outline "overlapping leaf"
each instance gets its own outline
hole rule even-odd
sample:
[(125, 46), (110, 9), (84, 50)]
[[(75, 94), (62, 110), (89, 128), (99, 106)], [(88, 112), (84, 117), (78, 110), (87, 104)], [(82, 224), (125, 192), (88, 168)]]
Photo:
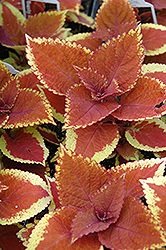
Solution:
[(4, 155), (15, 161), (21, 162), (24, 163), (35, 163), (45, 165), (45, 161), (49, 154), (48, 150), (45, 146), (43, 139), (39, 132), (35, 129), (31, 127), (30, 127), (22, 129), (16, 130), (10, 132), (10, 136), (6, 133), (0, 137), (0, 148)]
[[(10, 38), (13, 45), (25, 45), (25, 39), (23, 29), (23, 23), (25, 20), (24, 16), (23, 16), (19, 10), (18, 10), (12, 5), (7, 2), (4, 1), (0, 4), (2, 4), (2, 24), (1, 24), (3, 28), (7, 34)], [(7, 41), (4, 42), (4, 40), (3, 40), (3, 44), (11, 45), (12, 44), (8, 44), (8, 38)]]
[(89, 206), (91, 202), (90, 196), (110, 180), (110, 174), (106, 172), (106, 170), (94, 161), (91, 162), (88, 158), (84, 158), (80, 155), (78, 156), (74, 153), (61, 147), (61, 151), (59, 155), (58, 164), (56, 167), (56, 173), (55, 175), (60, 202), (62, 206), (72, 205), (81, 208), (85, 206)]
[(157, 219), (164, 229), (165, 232), (166, 230), (166, 218), (165, 214), (166, 200), (166, 178), (165, 176), (161, 176), (157, 177), (156, 176), (152, 178), (148, 178), (147, 180), (140, 180), (140, 181), (143, 185), (144, 192), (148, 206), (154, 215), (155, 218)]
[(2, 160), (2, 164), (5, 169), (17, 169), (30, 172), (38, 175), (44, 180), (45, 180), (46, 169), (42, 164), (38, 164), (32, 163), (33, 164), (27, 163), (28, 164), (17, 162), (18, 161), (14, 161), (4, 155), (3, 154)]
[(71, 245), (71, 236), (70, 227), (73, 219), (78, 210), (76, 207), (72, 207), (68, 206), (69, 207), (63, 207), (60, 209), (55, 210), (55, 211), (45, 215), (36, 226), (31, 235), (27, 246), (27, 250), (36, 249), (51, 248), (55, 250), (64, 249), (73, 250), (77, 249), (86, 250), (99, 250), (101, 244), (100, 243), (97, 238), (97, 235), (91, 235), (85, 236), (80, 239)]
[(19, 87), (18, 80), (15, 78), (11, 78), (11, 80), (6, 83), (0, 90), (0, 100), (1, 104), (0, 111), (2, 113), (10, 113), (10, 111), (14, 105), (17, 97), (19, 93)]
[(165, 237), (157, 222), (154, 218), (150, 211), (145, 207), (142, 202), (131, 197), (127, 197), (124, 202), (118, 221), (110, 227), (104, 231), (99, 232), (98, 234), (100, 242), (108, 248), (117, 250), (122, 249), (131, 249), (135, 250), (138, 249), (142, 250), (147, 248), (148, 249), (158, 248), (165, 245)]
[(131, 6), (127, 0), (106, 0), (102, 5), (98, 12), (98, 13), (95, 20), (97, 29), (102, 28), (107, 28), (111, 30), (114, 30), (120, 23), (129, 21), (131, 22), (132, 21), (136, 22), (136, 19), (135, 14)]
[(153, 63), (149, 63), (147, 64), (143, 64), (142, 69), (142, 74), (149, 77), (155, 78), (161, 80), (166, 86), (166, 66), (165, 64)]
[(119, 88), (124, 92), (134, 87), (136, 81), (139, 74), (144, 55), (144, 50), (142, 44), (141, 36), (139, 26), (135, 30), (131, 29), (128, 33), (124, 33), (116, 38), (114, 38), (101, 46), (98, 50), (95, 51), (90, 60), (90, 66), (106, 77), (106, 78), (110, 87), (114, 78), (117, 81)]
[(136, 148), (138, 148), (147, 151), (159, 152), (165, 150), (166, 150), (166, 125), (165, 123), (158, 119), (153, 119), (151, 120), (138, 122), (133, 124), (130, 128), (127, 129), (125, 135), (129, 143)]
[(39, 85), (38, 84), (39, 89), (44, 96), (46, 97), (49, 102), (51, 106), (54, 118), (58, 119), (57, 120), (62, 122), (63, 124), (64, 122), (65, 105), (65, 96), (60, 96), (62, 95), (55, 94), (51, 91), (50, 91), (43, 86)]
[(70, 12), (67, 12), (66, 17), (67, 15), (67, 19), (69, 19), (69, 21), (81, 24), (82, 25), (84, 25), (93, 29), (94, 29), (94, 19), (83, 12), (78, 12), (76, 13), (75, 11), (75, 13), (71, 11), (72, 12), (68, 11)]
[(55, 124), (54, 123), (53, 117), (52, 113), (51, 108), (48, 102), (43, 96), (43, 95), (38, 92), (34, 90), (24, 88), (24, 89), (20, 90), (20, 92), (16, 100), (13, 108), (12, 109), (8, 120), (4, 127), (5, 128), (15, 128), (27, 126), (33, 126), (34, 124), (51, 123)]
[(1, 39), (0, 37), (1, 44), (5, 44), (9, 46), (14, 46), (14, 44), (9, 36), (5, 30), (1, 25), (0, 27), (0, 31)]
[(166, 40), (166, 27), (161, 25), (151, 24), (144, 24), (140, 27), (142, 27), (143, 43), (145, 47), (146, 51), (146, 55), (149, 56), (151, 55), (152, 56), (165, 53), (166, 51), (165, 38)]
[(100, 102), (99, 100), (99, 102), (92, 100), (91, 93), (84, 85), (80, 84), (81, 85), (75, 84), (77, 85), (72, 86), (68, 92), (66, 97), (65, 122), (65, 128), (71, 128), (73, 127), (77, 129), (78, 128), (84, 128), (97, 122), (101, 120), (110, 114), (119, 107), (119, 105), (116, 99), (111, 98), (106, 101)]
[(34, 15), (27, 19), (26, 20), (24, 23), (24, 33), (25, 33), (32, 37), (56, 37), (60, 29), (64, 25), (66, 17), (65, 12), (66, 11), (48, 11), (50, 12), (45, 12)]
[(12, 77), (12, 75), (9, 81), (5, 83), (4, 82), (5, 79), (9, 79), (9, 74), (5, 77), (4, 78), (2, 73), (2, 83), (3, 85), (0, 90), (0, 127), (4, 127), (4, 126), (7, 122), (9, 119), (9, 115), (13, 106), (14, 106), (16, 99), (19, 93), (19, 85), (17, 79)]
[(53, 144), (57, 145), (58, 143), (59, 145), (59, 140), (57, 138), (57, 133), (53, 131), (50, 130), (50, 129), (43, 127), (39, 126), (41, 127), (38, 127), (37, 129), (44, 139), (52, 143)]
[(82, 156), (90, 158), (95, 161), (98, 162), (102, 161), (110, 155), (116, 146), (118, 142), (119, 138), (119, 134), (117, 126), (113, 124), (99, 122), (94, 124), (83, 129), (81, 128), (74, 131), (73, 129), (68, 129), (66, 135), (66, 148), (71, 150), (77, 154), (81, 154)]
[(162, 176), (164, 172), (165, 164), (165, 160), (161, 159), (154, 159), (148, 160), (148, 159), (143, 161), (143, 160), (131, 162), (114, 167), (109, 170), (110, 175), (111, 173), (112, 178), (116, 178), (124, 173), (126, 173), (125, 179), (126, 189), (126, 196), (131, 196), (135, 198), (139, 198), (143, 196), (143, 190), (141, 185), (139, 181), (141, 179), (145, 179), (149, 177), (158, 176)]
[(86, 33), (82, 33), (76, 34), (66, 38), (67, 41), (76, 42), (77, 44), (81, 44), (82, 48), (83, 47), (89, 48), (92, 51), (96, 50), (100, 45), (101, 47), (102, 41), (102, 40), (98, 38), (93, 37), (90, 32), (89, 34), (88, 32)]
[(166, 96), (166, 91), (165, 86), (162, 82), (157, 79), (153, 79), (149, 77), (140, 77), (137, 82), (136, 86), (130, 91), (124, 94), (123, 95), (121, 99), (119, 104), (122, 106), (111, 114), (120, 120), (136, 121), (140, 120), (149, 119), (160, 117), (166, 113), (166, 109), (165, 106), (158, 108), (155, 106), (160, 104), (165, 100)]
[(91, 207), (87, 207), (83, 208), (78, 212), (73, 221), (72, 226), (72, 242), (73, 242), (84, 235), (86, 235), (90, 233), (102, 231), (108, 228), (110, 224), (112, 224), (116, 222), (119, 216), (122, 206), (124, 198), (125, 191), (125, 187), (124, 176), (120, 176), (120, 177), (110, 182), (99, 189), (92, 197), (92, 203)]
[(0, 224), (4, 225), (16, 223), (27, 219), (35, 215), (40, 212), (49, 204), (50, 200), (49, 195), (47, 189), (46, 183), (37, 175), (19, 170), (13, 169), (0, 170), (0, 180), (2, 184), (8, 186), (9, 188), (0, 194)]
[(40, 82), (37, 77), (32, 70), (33, 69), (26, 69), (28, 70), (24, 70), (20, 72), (18, 76), (17, 76), (19, 81), (20, 87), (21, 88), (27, 88), (35, 90), (39, 90), (38, 85), (40, 85)]
[(31, 13), (29, 14), (33, 15), (39, 13), (43, 13), (45, 9), (46, 5), (45, 7), (45, 3), (41, 2), (36, 2), (32, 1), (30, 4)]
[(120, 139), (120, 143), (117, 145), (116, 150), (122, 157), (128, 161), (139, 160), (139, 150), (131, 146), (131, 144), (129, 144), (127, 140), (123, 139), (125, 140), (122, 139), (122, 143)]
[(43, 38), (33, 39), (29, 37), (27, 39), (27, 55), (30, 65), (40, 80), (47, 88), (55, 93), (61, 94), (65, 94), (68, 89), (73, 85), (80, 81), (72, 65), (80, 66), (79, 67), (88, 65), (88, 61), (92, 53), (89, 49), (83, 48), (79, 45), (74, 44), (68, 41), (61, 41), (58, 39), (52, 40), (50, 37), (49, 39)]

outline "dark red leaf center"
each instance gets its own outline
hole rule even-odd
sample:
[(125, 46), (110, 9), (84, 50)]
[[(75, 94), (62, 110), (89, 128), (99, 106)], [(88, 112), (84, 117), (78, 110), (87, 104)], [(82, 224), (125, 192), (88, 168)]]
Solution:
[(99, 220), (104, 222), (105, 221), (113, 217), (114, 215), (109, 212), (105, 211), (97, 206), (95, 206), (95, 212), (96, 216)]

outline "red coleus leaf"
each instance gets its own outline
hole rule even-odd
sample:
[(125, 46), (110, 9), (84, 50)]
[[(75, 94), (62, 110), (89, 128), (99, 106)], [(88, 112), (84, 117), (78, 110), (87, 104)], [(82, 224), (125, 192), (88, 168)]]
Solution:
[(109, 123), (98, 122), (94, 124), (83, 129), (81, 128), (76, 130), (70, 129), (67, 130), (66, 135), (66, 148), (71, 150), (77, 154), (81, 154), (83, 157), (87, 157), (98, 162), (102, 161), (110, 155), (116, 147), (119, 140), (120, 135), (119, 134), (118, 128), (116, 125)]
[(146, 51), (146, 55), (149, 56), (151, 55), (152, 56), (160, 54), (164, 54), (162, 53), (166, 52), (166, 47), (165, 43), (166, 35), (166, 27), (161, 25), (151, 24), (144, 24), (140, 27), (142, 27), (143, 43), (145, 47)]
[(122, 141), (120, 139), (120, 143), (117, 145), (116, 150), (124, 159), (128, 161), (139, 160), (139, 150), (131, 146), (132, 145), (128, 143), (128, 141), (123, 138)]
[(119, 105), (116, 99), (111, 98), (103, 101), (98, 101), (92, 100), (91, 92), (83, 85), (81, 83), (80, 85), (76, 84), (76, 85), (72, 86), (69, 91), (68, 91), (66, 96), (65, 123), (65, 128), (72, 128), (72, 127), (76, 128), (76, 129), (81, 127), (84, 128), (97, 122), (101, 120), (110, 114), (119, 107)]
[(39, 176), (31, 173), (19, 170), (13, 169), (0, 170), (0, 180), (2, 184), (8, 186), (9, 188), (0, 194), (0, 223), (3, 225), (16, 223), (27, 219), (35, 215), (40, 212), (49, 204), (50, 200), (46, 184)]
[(135, 123), (132, 123), (128, 129), (126, 130), (125, 135), (129, 143), (136, 148), (138, 148), (147, 151), (159, 152), (160, 151), (166, 150), (166, 124), (160, 120), (158, 119), (152, 119), (154, 120), (143, 121)]
[[(19, 86), (18, 82), (16, 78), (11, 77), (11, 78), (12, 79), (7, 81), (9, 82), (4, 83), (0, 90), (0, 127), (4, 127), (4, 126), (7, 122), (9, 118), (9, 115), (13, 106), (14, 106), (16, 99), (19, 93)], [(8, 79), (9, 74), (8, 73), (7, 77), (4, 77), (4, 79), (7, 78)], [(3, 78), (3, 74), (2, 73), (2, 78)], [(3, 79), (2, 80), (3, 83)]]
[(108, 183), (111, 177), (109, 173), (102, 167), (94, 161), (91, 162), (88, 158), (84, 158), (80, 155), (78, 156), (70, 151), (65, 149), (66, 148), (61, 147), (61, 151), (59, 155), (58, 164), (56, 167), (56, 171), (55, 175), (60, 202), (62, 206), (72, 205), (81, 208), (85, 206), (89, 206), (91, 203), (91, 196), (100, 188), (105, 184)]
[(166, 113), (165, 109), (165, 105), (159, 108), (155, 107), (157, 105), (164, 101), (166, 97), (166, 91), (165, 86), (162, 82), (157, 79), (153, 79), (149, 77), (140, 77), (137, 82), (136, 86), (131, 90), (124, 94), (123, 95), (121, 99), (119, 104), (122, 106), (111, 114), (120, 120), (136, 121), (140, 120), (149, 119), (160, 117)]
[(11, 80), (6, 83), (0, 90), (0, 111), (3, 115), (3, 112), (8, 113), (10, 113), (10, 111), (14, 105), (17, 97), (19, 93), (19, 87), (18, 80), (15, 78), (11, 78)]
[(136, 17), (132, 7), (131, 6), (127, 0), (106, 0), (102, 5), (98, 12), (98, 13), (95, 20), (97, 30), (101, 28), (107, 28), (111, 30), (114, 30), (117, 26), (123, 22), (132, 21), (134, 21), (136, 24)]
[(21, 162), (24, 163), (35, 163), (45, 165), (45, 161), (49, 154), (48, 150), (45, 146), (43, 138), (37, 130), (31, 127), (26, 128), (12, 131), (10, 131), (10, 135), (9, 137), (7, 133), (2, 135), (0, 138), (0, 148), (4, 155), (15, 161)]
[[(3, 22), (2, 26), (5, 31), (10, 38), (12, 43), (15, 45), (25, 45), (25, 39), (23, 29), (23, 23), (25, 20), (24, 16), (22, 15), (20, 11), (15, 8), (14, 6), (9, 3), (4, 1), (1, 6), (2, 6), (2, 14)], [(6, 43), (6, 42), (4, 43), (5, 45)], [(8, 42), (8, 38), (7, 40)], [(7, 45), (8, 43), (7, 41)]]
[(139, 182), (140, 179), (145, 179), (149, 177), (158, 176), (159, 176), (163, 175), (165, 167), (165, 160), (161, 159), (153, 159), (149, 160), (143, 160), (131, 162), (126, 163), (119, 166), (113, 167), (109, 170), (107, 171), (111, 174), (112, 178), (116, 178), (124, 173), (126, 173), (125, 179), (126, 191), (126, 196), (131, 196), (135, 198), (139, 198), (143, 196), (143, 190), (141, 185)]
[[(57, 112), (55, 113), (54, 111), (54, 116), (56, 119), (61, 121), (63, 119), (58, 117), (61, 115), (61, 117), (64, 115), (65, 111), (65, 96), (61, 96), (57, 94), (55, 94), (47, 89), (45, 88), (43, 88), (43, 92), (42, 93), (44, 92), (44, 94), (50, 103), (52, 108)], [(60, 115), (57, 114), (59, 113)]]
[(50, 129), (43, 127), (39, 126), (37, 129), (41, 135), (44, 139), (45, 140), (46, 140), (56, 145), (60, 143), (60, 142), (57, 138), (57, 133), (53, 131), (50, 130)]
[(73, 85), (80, 81), (73, 66), (74, 65), (81, 67), (82, 66), (88, 66), (88, 61), (92, 53), (91, 51), (78, 45), (72, 43), (68, 41), (62, 40), (61, 42), (58, 38), (54, 40), (50, 39), (43, 38), (33, 39), (29, 37), (27, 39), (27, 56), (30, 65), (40, 80), (48, 89), (52, 91), (56, 94), (65, 94), (68, 89)]
[(17, 238), (16, 234), (19, 230), (20, 229), (16, 226), (18, 225), (8, 225), (4, 226), (0, 225), (0, 236), (1, 240), (0, 244), (0, 248), (4, 250), (12, 249), (19, 250), (24, 250), (25, 248), (22, 244), (20, 240)]
[(4, 155), (3, 154), (2, 161), (3, 168), (8, 169), (17, 169), (30, 172), (38, 175), (45, 180), (46, 168), (42, 166), (44, 165), (38, 164), (36, 164), (32, 163), (34, 164), (27, 163), (27, 164), (14, 161)]
[(19, 73), (17, 77), (18, 81), (19, 79), (20, 88), (27, 88), (35, 90), (39, 90), (38, 85), (40, 85), (41, 84), (37, 77), (32, 70), (33, 69), (26, 69), (28, 70), (24, 70)]
[(144, 49), (143, 49), (140, 31), (140, 27), (138, 27), (134, 30), (130, 30), (128, 33), (124, 33), (116, 38), (114, 38), (103, 44), (99, 49), (95, 51), (90, 60), (90, 66), (97, 71), (105, 76), (108, 82), (108, 86), (107, 90), (108, 92), (110, 87), (112, 90), (112, 84), (113, 79), (116, 80), (120, 90), (124, 92), (134, 87), (139, 74), (144, 55)]
[(27, 126), (33, 126), (34, 124), (47, 123), (54, 123), (51, 107), (46, 99), (37, 91), (29, 89), (23, 88), (25, 89), (20, 90), (20, 92), (11, 111), (9, 118), (9, 119), (5, 125), (4, 128), (15, 128)]
[(93, 29), (94, 29), (94, 19), (83, 12), (78, 12), (73, 13), (73, 11), (70, 12), (69, 10), (66, 15), (68, 20), (72, 22), (78, 23), (82, 25), (84, 25)]
[(37, 250), (47, 248), (57, 250), (63, 249), (74, 250), (78, 249), (85, 250), (99, 250), (101, 244), (98, 240), (96, 235), (95, 234), (82, 237), (82, 238), (75, 242), (76, 243), (71, 244), (71, 235), (70, 228), (72, 221), (72, 220), (77, 212), (78, 212), (78, 208), (69, 206), (67, 207), (63, 207), (60, 209), (56, 209), (55, 211), (45, 215), (39, 222), (36, 226), (31, 235), (27, 246), (27, 250), (35, 249)]
[(161, 176), (157, 177), (156, 176), (152, 178), (148, 178), (147, 180), (140, 180), (140, 181), (143, 185), (144, 192), (146, 200), (146, 201), (148, 204), (148, 206), (152, 212), (154, 216), (159, 222), (162, 226), (166, 234), (166, 218), (165, 214), (166, 200), (166, 178), (165, 176)]
[(27, 19), (26, 20), (24, 23), (24, 33), (25, 33), (32, 37), (56, 37), (60, 29), (64, 25), (66, 17), (65, 12), (66, 11), (48, 11), (50, 12), (45, 12), (37, 14), (34, 15)]
[(117, 222), (104, 231), (99, 232), (98, 234), (100, 242), (108, 248), (116, 250), (123, 249), (130, 249), (134, 250), (138, 249), (142, 250), (147, 248), (148, 249), (158, 248), (165, 245), (165, 238), (161, 229), (159, 225), (150, 212), (142, 202), (138, 200), (131, 197), (127, 197), (124, 202), (122, 209), (120, 213), (120, 216)]
[(98, 190), (92, 196), (92, 203), (90, 207), (86, 207), (81, 209), (76, 215), (72, 224), (72, 242), (76, 241), (79, 238), (90, 233), (102, 231), (108, 228), (110, 224), (115, 223), (117, 220), (119, 216), (122, 206), (124, 198), (125, 193), (125, 189), (124, 176), (120, 176), (120, 177), (111, 181), (107, 184), (106, 184)]
[(42, 2), (33, 1), (30, 3), (31, 15), (39, 14), (37, 13), (43, 13), (45, 9), (45, 4)]

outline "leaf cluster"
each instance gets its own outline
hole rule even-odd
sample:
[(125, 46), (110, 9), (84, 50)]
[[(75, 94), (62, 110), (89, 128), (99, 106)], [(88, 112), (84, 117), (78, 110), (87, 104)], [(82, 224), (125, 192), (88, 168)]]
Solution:
[[(1, 152), (0, 189), (0, 230), (6, 234), (17, 232), (17, 237), (23, 241), (21, 245), (14, 237), (12, 242), (19, 249), (62, 249), (100, 250), (105, 248), (112, 249), (157, 249), (166, 246), (165, 195), (165, 175), (166, 127), (165, 114), (166, 88), (165, 84), (166, 68), (165, 61), (166, 47), (165, 43), (166, 33), (163, 10), (157, 11), (161, 24), (143, 23), (139, 22), (149, 17), (148, 13), (140, 14), (138, 9), (133, 9), (128, 0), (107, 0), (102, 3), (94, 20), (80, 10), (81, 2), (74, 0), (69, 3), (62, 1), (61, 11), (53, 10), (45, 12), (44, 5), (39, 5), (41, 12), (34, 8), (34, 15), (27, 19), (8, 1), (1, 1), (0, 6), (0, 43), (8, 48), (15, 50), (15, 55), (3, 61), (12, 63), (16, 68), (23, 69), (20, 73), (13, 76), (4, 64), (0, 61), (0, 148)], [(70, 21), (92, 28), (92, 32), (73, 34), (69, 26)], [(100, 163), (108, 159), (115, 159), (115, 166), (106, 170)], [(154, 0), (152, 2), (156, 8), (165, 9), (165, 5)], [(148, 159), (141, 152), (152, 152), (154, 158)], [(24, 226), (20, 231), (15, 224)], [(18, 57), (23, 58), (19, 62)]]

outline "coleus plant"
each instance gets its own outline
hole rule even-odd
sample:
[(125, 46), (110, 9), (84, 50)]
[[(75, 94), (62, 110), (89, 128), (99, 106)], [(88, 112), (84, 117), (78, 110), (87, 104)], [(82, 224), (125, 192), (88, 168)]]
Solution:
[[(110, 249), (152, 249), (161, 247), (166, 244), (165, 231), (165, 193), (163, 190), (166, 184), (166, 180), (163, 176), (165, 165), (165, 160), (161, 159), (141, 160), (117, 166), (107, 170), (99, 164), (95, 162), (74, 153), (61, 146), (54, 179), (47, 177), (48, 185), (37, 175), (22, 171), (13, 169), (1, 170), (0, 175), (1, 184), (0, 221), (1, 225), (10, 225), (26, 219), (34, 215), (48, 205), (51, 198), (56, 206), (56, 209), (46, 214), (37, 224), (28, 228), (21, 229), (18, 235), (21, 239), (27, 240), (26, 249), (41, 249), (45, 248), (62, 250), (65, 248), (72, 250), (77, 249), (85, 250), (98, 249), (103, 245)], [(139, 199), (144, 196), (145, 192), (147, 206)]]
[[(117, 151), (122, 152), (123, 145), (117, 143), (124, 139), (128, 144), (126, 153), (133, 147), (140, 149), (158, 151), (165, 150), (165, 124), (160, 118), (165, 112), (165, 72), (164, 65), (142, 65), (145, 53), (155, 54), (165, 52), (164, 38), (157, 43), (157, 47), (152, 46), (143, 32), (165, 36), (165, 27), (150, 25), (137, 27), (135, 15), (127, 1), (114, 1), (115, 5), (110, 1), (105, 1), (96, 18), (96, 31), (92, 35), (84, 34), (72, 38), (77, 40), (76, 43), (57, 39), (43, 38), (35, 39), (28, 37), (27, 55), (30, 64), (43, 85), (52, 92), (56, 103), (58, 98), (60, 108), (55, 105), (55, 109), (60, 110), (63, 106), (66, 98), (65, 121), (67, 132), (66, 146), (77, 153), (82, 153), (84, 156), (78, 156), (62, 147), (56, 168), (55, 179), (48, 179), (50, 190), (38, 176), (14, 169), (1, 170), (0, 174), (2, 183), (1, 205), (8, 208), (5, 218), (2, 211), (1, 224), (6, 225), (20, 222), (33, 216), (49, 205), (50, 199), (54, 200), (56, 210), (44, 216), (32, 232), (27, 244), (28, 249), (40, 249), (47, 246), (59, 249), (99, 249), (101, 244), (111, 249), (135, 249), (156, 248), (166, 245), (165, 238), (165, 219), (163, 190), (165, 186), (165, 178), (163, 174), (165, 165), (164, 160), (155, 159), (130, 163), (113, 168), (107, 171), (97, 163), (83, 158), (87, 156), (98, 161), (105, 159), (117, 146)], [(1, 140), (3, 147), (2, 152), (9, 157), (14, 148), (14, 144), (24, 137), (21, 143), (26, 141), (27, 153), (31, 151), (27, 142), (36, 136), (37, 127), (29, 127), (45, 122), (40, 120), (36, 123), (30, 123), (33, 116), (31, 113), (30, 121), (18, 125), (18, 120), (14, 120), (14, 126), (7, 128), (8, 121), (4, 119), (4, 126), (1, 130)], [(8, 102), (10, 98), (5, 98), (9, 93), (1, 89), (2, 99), (2, 118), (10, 116), (15, 108), (16, 102), (22, 92), (39, 94), (42, 100), (46, 100), (33, 86), (35, 80), (29, 86), (25, 85), (27, 75), (32, 75), (32, 71), (27, 74), (23, 71), (22, 75), (11, 79), (11, 74), (4, 82), (10, 89), (11, 85), (18, 90), (17, 95), (13, 97), (12, 107)], [(104, 27), (97, 28), (97, 24), (104, 20), (105, 12), (110, 4), (115, 13), (111, 18), (120, 21), (109, 28)], [(27, 155), (26, 163), (40, 163), (44, 165), (46, 155), (39, 161), (32, 159)], [(115, 15), (121, 4), (128, 15), (122, 17), (121, 14)], [(105, 44), (98, 48), (101, 43), (101, 32), (103, 28)], [(148, 208), (139, 200), (145, 194)], [(18, 160), (18, 155), (14, 152), (11, 159)], [(3, 107), (4, 102), (8, 107), (6, 114)], [(145, 234), (140, 236), (142, 229), (146, 228)], [(33, 146), (33, 151), (39, 141), (36, 140)], [(23, 76), (24, 85), (19, 85)], [(23, 234), (21, 230), (19, 236), (24, 239)], [(86, 109), (88, 110), (82, 114), (79, 112)], [(94, 49), (89, 49), (88, 42)], [(129, 220), (132, 212), (133, 220)], [(37, 196), (32, 195), (32, 189)], [(139, 220), (140, 227), (136, 226)], [(78, 43), (87, 45), (83, 47)], [(5, 70), (5, 76), (9, 73)], [(140, 178), (143, 187), (139, 183)], [(78, 175), (80, 181), (78, 186)], [(18, 86), (12, 83), (17, 82)], [(82, 217), (86, 219), (82, 222)]]
[[(164, 79), (163, 65), (159, 65), (152, 78), (149, 73), (154, 71), (155, 65), (148, 65), (145, 71), (143, 61), (145, 55), (153, 55), (165, 52), (165, 43), (163, 38), (166, 36), (166, 29), (164, 26), (151, 24), (137, 25), (135, 14), (131, 6), (127, 0), (107, 0), (100, 8), (96, 18), (96, 31), (90, 36), (83, 37), (85, 40), (90, 38), (93, 45), (98, 44), (95, 39), (103, 38), (106, 42), (93, 51), (80, 45), (83, 43), (81, 39), (77, 39), (76, 43), (59, 39), (33, 38), (27, 36), (27, 57), (30, 65), (40, 81), (43, 85), (55, 94), (65, 95), (65, 123), (64, 128), (67, 129), (66, 143), (66, 147), (76, 152), (100, 162), (111, 154), (118, 144), (120, 136), (125, 136), (124, 140), (130, 142), (127, 144), (128, 153), (133, 146), (138, 149), (157, 152), (166, 150), (165, 143), (166, 140), (165, 135), (166, 124), (158, 118), (166, 114), (166, 109), (164, 103), (166, 96), (166, 91)], [(126, 160), (140, 158), (135, 156), (137, 153), (134, 148), (131, 155)], [(154, 44), (156, 34), (160, 34), (163, 39)], [(124, 159), (128, 154), (123, 154)]]
[[(52, 110), (50, 105), (46, 98), (37, 90), (37, 86), (38, 80), (31, 70), (25, 71), (14, 77), (11, 74), (4, 64), (0, 61), (0, 77), (1, 81), (0, 88), (0, 148), (4, 155), (8, 157), (13, 160), (26, 163), (35, 163), (45, 165), (45, 161), (49, 153), (47, 148), (45, 146), (43, 138), (34, 126), (35, 125), (46, 123), (50, 123), (55, 124), (53, 117)], [(27, 74), (24, 72), (28, 72)]]

